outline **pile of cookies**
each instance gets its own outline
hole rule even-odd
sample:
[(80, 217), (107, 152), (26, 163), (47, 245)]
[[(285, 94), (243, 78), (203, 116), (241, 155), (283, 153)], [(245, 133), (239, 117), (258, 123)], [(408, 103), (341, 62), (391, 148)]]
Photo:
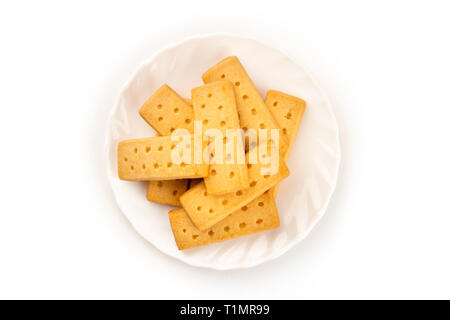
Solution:
[[(271, 89), (263, 100), (238, 58), (231, 56), (221, 61), (204, 73), (202, 77), (205, 85), (192, 89), (191, 93), (192, 101), (183, 98), (167, 85), (160, 87), (144, 104), (139, 112), (142, 117), (157, 133), (157, 137), (120, 141), (118, 148), (118, 171), (120, 179), (134, 181), (148, 181), (147, 197), (149, 201), (172, 205), (180, 208), (169, 211), (169, 217), (176, 244), (180, 250), (187, 249), (279, 227), (279, 218), (274, 199), (278, 183), (289, 175), (285, 162), (293, 145), (306, 105), (302, 99)], [(226, 152), (231, 161), (220, 162), (210, 161), (217, 156), (211, 148), (211, 138), (200, 136), (201, 153), (207, 150), (209, 161), (188, 161), (175, 161), (173, 157), (175, 151), (194, 160), (196, 151), (192, 146), (197, 142), (194, 128), (197, 123), (202, 125), (203, 132), (213, 128), (224, 134), (232, 129), (242, 129), (243, 133), (253, 129), (257, 132), (279, 130), (278, 148), (279, 160), (277, 170), (269, 174), (261, 174), (268, 163), (263, 161), (249, 162), (249, 155), (255, 146), (237, 137), (232, 156)], [(240, 150), (245, 156), (242, 161), (236, 161)], [(184, 144), (182, 150), (177, 142), (182, 140)], [(188, 135), (176, 133), (183, 129)], [(229, 137), (225, 134), (224, 145)], [(258, 144), (262, 141), (258, 135)]]

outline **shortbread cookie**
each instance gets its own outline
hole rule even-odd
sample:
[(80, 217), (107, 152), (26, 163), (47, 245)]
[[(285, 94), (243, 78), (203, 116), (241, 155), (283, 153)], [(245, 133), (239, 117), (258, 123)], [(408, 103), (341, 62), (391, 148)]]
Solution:
[(180, 197), (188, 188), (189, 179), (182, 179), (178, 180), (154, 181), (148, 181), (147, 196), (147, 200), (154, 202), (176, 206), (181, 206), (179, 199)]
[[(293, 96), (274, 90), (269, 90), (264, 101), (281, 128), (281, 133), (285, 136), (288, 141), (288, 147), (283, 156), (286, 162), (287, 161), (295, 141), (296, 136), (306, 107), (306, 102), (303, 100)], [(279, 187), (279, 183), (271, 189), (271, 191), (275, 197)]]
[[(226, 195), (211, 195), (207, 194), (205, 184), (201, 183), (189, 190), (180, 197), (180, 202), (198, 229), (205, 230), (223, 219), (233, 212), (247, 204), (281, 181), (289, 175), (289, 171), (282, 160), (280, 159), (278, 171), (271, 175), (261, 175), (261, 168), (263, 167), (260, 163), (248, 165), (248, 172), (250, 184), (248, 189), (244, 190), (240, 190)], [(248, 162), (248, 154), (247, 156), (247, 164)]]
[(235, 211), (221, 221), (209, 228), (201, 231), (195, 227), (188, 215), (184, 209), (176, 209), (169, 212), (169, 216), (172, 229), (178, 249), (182, 250), (230, 239), (279, 227), (279, 219), (278, 214), (273, 197), (268, 191), (246, 205)]
[(192, 133), (193, 131), (193, 113), (191, 105), (189, 104), (172, 89), (167, 85), (163, 85), (148, 99), (140, 109), (139, 113), (150, 126), (159, 134), (165, 136), (169, 135), (176, 129), (186, 129)]
[(306, 103), (305, 101), (294, 96), (290, 95), (274, 90), (269, 90), (266, 95), (265, 102), (281, 129), (281, 133), (288, 142), (288, 147), (284, 155), (286, 161), (294, 143), (304, 112), (306, 107)]
[(192, 98), (194, 114), (194, 119), (202, 122), (203, 135), (207, 135), (208, 129), (217, 129), (223, 134), (219, 142), (210, 144), (210, 147), (221, 148), (218, 150), (212, 150), (211, 153), (215, 152), (216, 159), (212, 157), (212, 161), (217, 160), (221, 163), (210, 162), (210, 172), (209, 176), (205, 178), (205, 183), (208, 194), (223, 194), (242, 189), (248, 188), (248, 179), (247, 168), (244, 162), (238, 164), (238, 153), (244, 158), (245, 152), (241, 139), (234, 139), (239, 144), (234, 143), (234, 147), (228, 154), (224, 144), (227, 129), (235, 130), (240, 129), (233, 86), (229, 81), (217, 81), (203, 86), (192, 89)]
[[(238, 112), (240, 119), (240, 124), (242, 129), (267, 129), (269, 135), (271, 129), (279, 129), (278, 125), (267, 108), (258, 91), (237, 57), (231, 56), (221, 61), (203, 74), (202, 78), (205, 83), (208, 83), (219, 80), (227, 80), (233, 83), (235, 90)], [(284, 153), (287, 148), (287, 142), (280, 133), (279, 140), (280, 152)]]
[[(118, 148), (118, 170), (120, 179), (127, 180), (170, 180), (207, 177), (209, 164), (203, 162), (196, 164), (194, 160), (194, 140), (192, 136), (178, 136), (179, 140), (181, 144), (179, 146), (177, 141), (172, 141), (172, 136), (163, 136), (157, 137), (129, 140), (120, 142)], [(190, 157), (191, 161), (181, 162), (177, 165), (172, 155), (172, 149), (178, 151), (180, 146), (185, 146), (189, 144), (189, 148), (181, 148), (180, 155), (184, 152), (190, 153)], [(182, 143), (182, 140), (189, 143)]]

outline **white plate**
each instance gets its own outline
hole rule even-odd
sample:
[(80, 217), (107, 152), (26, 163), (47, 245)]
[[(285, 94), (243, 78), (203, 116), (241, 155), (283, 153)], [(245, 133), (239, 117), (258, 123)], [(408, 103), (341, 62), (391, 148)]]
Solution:
[[(121, 91), (117, 102), (110, 115), (106, 141), (107, 163), (107, 172), (117, 203), (138, 233), (160, 250), (168, 255), (191, 265), (222, 270), (250, 267), (278, 257), (304, 238), (323, 215), (336, 184), (340, 159), (340, 150), (337, 124), (328, 99), (304, 70), (283, 54), (256, 41), (222, 34), (215, 34), (191, 38), (161, 50), (141, 65)], [(276, 200), (282, 226), (277, 229), (206, 246), (182, 251), (177, 249), (170, 227), (167, 213), (172, 207), (146, 201), (146, 183), (119, 181), (117, 173), (117, 146), (119, 141), (126, 139), (154, 136), (154, 131), (138, 114), (139, 108), (150, 95), (164, 83), (168, 84), (184, 97), (190, 97), (190, 89), (202, 84), (201, 77), (202, 73), (222, 59), (231, 55), (238, 56), (263, 97), (268, 89), (275, 89), (303, 98), (308, 104), (288, 164), (291, 174), (282, 184)]]

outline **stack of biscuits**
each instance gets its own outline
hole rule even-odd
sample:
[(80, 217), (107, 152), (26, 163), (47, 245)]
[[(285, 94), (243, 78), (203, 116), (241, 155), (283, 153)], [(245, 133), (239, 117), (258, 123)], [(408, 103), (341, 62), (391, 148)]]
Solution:
[[(118, 173), (120, 179), (134, 181), (148, 181), (147, 200), (154, 202), (172, 205), (178, 208), (169, 211), (169, 218), (176, 245), (182, 250), (276, 228), (280, 225), (278, 213), (274, 199), (278, 184), (290, 174), (285, 163), (293, 145), (307, 104), (302, 99), (274, 90), (269, 90), (264, 101), (238, 58), (232, 55), (219, 62), (202, 75), (205, 85), (191, 89), (191, 100), (184, 99), (167, 85), (163, 85), (144, 103), (139, 112), (142, 117), (158, 134), (154, 137), (121, 141), (118, 147)], [(278, 154), (276, 170), (267, 170), (268, 162), (263, 160), (267, 155), (269, 149)], [(252, 128), (257, 134), (256, 143), (251, 143), (248, 134)], [(252, 152), (263, 145), (263, 133), (269, 133), (269, 138), (264, 138), (265, 146), (252, 156)], [(228, 132), (244, 132), (243, 136), (230, 136)], [(201, 132), (197, 132), (197, 125), (201, 126)], [(223, 141), (216, 140), (222, 135)], [(206, 134), (214, 131), (216, 135)], [(232, 145), (231, 151), (227, 146)]]

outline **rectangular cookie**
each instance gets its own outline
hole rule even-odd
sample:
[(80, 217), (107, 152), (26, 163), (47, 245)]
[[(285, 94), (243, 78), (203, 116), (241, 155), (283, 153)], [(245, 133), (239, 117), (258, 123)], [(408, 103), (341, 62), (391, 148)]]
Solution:
[[(269, 90), (266, 95), (265, 102), (277, 122), (281, 128), (281, 134), (285, 136), (288, 141), (288, 147), (283, 156), (285, 161), (287, 161), (291, 150), (294, 144), (295, 140), (306, 106), (306, 102), (303, 100), (294, 96), (290, 95), (274, 90)], [(279, 183), (271, 189), (271, 191), (275, 197), (279, 187)]]
[(168, 85), (164, 84), (145, 102), (139, 111), (139, 113), (146, 122), (158, 133), (164, 136), (170, 135), (174, 130), (182, 128), (187, 130), (192, 133), (193, 131), (193, 113), (191, 105), (186, 100), (181, 97), (172, 89)]
[(266, 95), (265, 102), (281, 129), (281, 135), (283, 135), (288, 142), (288, 147), (284, 155), (286, 161), (294, 143), (298, 131), (306, 106), (306, 102), (303, 100), (294, 96), (286, 94), (282, 92), (274, 90), (269, 90)]
[[(267, 129), (269, 134), (271, 129), (279, 129), (279, 127), (266, 106), (259, 93), (246, 71), (236, 56), (230, 56), (209, 69), (202, 76), (204, 83), (210, 83), (219, 80), (227, 80), (233, 83), (235, 91), (238, 111), (241, 128), (245, 130), (251, 128), (256, 130), (261, 129)], [(284, 153), (287, 148), (287, 142), (284, 137), (280, 133), (279, 140), (280, 152)]]
[[(250, 184), (250, 188), (243, 190), (239, 190), (230, 194), (220, 195), (213, 195), (207, 194), (205, 184), (201, 183), (190, 189), (180, 197), (180, 202), (198, 229), (205, 230), (228, 216), (229, 214), (246, 205), (253, 200), (278, 183), (289, 175), (289, 171), (281, 158), (278, 171), (271, 175), (261, 175), (261, 168), (263, 167), (260, 163), (252, 164), (248, 164), (248, 172)], [(247, 164), (248, 162), (248, 154), (247, 156)]]
[(196, 164), (194, 160), (194, 140), (192, 136), (177, 136), (180, 140), (185, 139), (189, 142), (182, 145), (189, 145), (191, 148), (183, 148), (184, 152), (191, 153), (183, 156), (190, 156), (191, 162), (186, 162), (176, 163), (172, 156), (172, 150), (178, 150), (177, 141), (172, 141), (172, 136), (164, 136), (140, 139), (127, 140), (119, 143), (118, 150), (118, 166), (119, 178), (125, 180), (169, 180), (207, 177), (209, 171), (208, 169), (209, 165), (204, 162)]
[[(238, 145), (234, 144), (233, 156), (228, 153), (228, 158), (223, 144), (227, 129), (240, 129), (233, 86), (229, 81), (217, 81), (206, 85), (195, 88), (191, 91), (194, 114), (194, 120), (202, 122), (203, 135), (206, 135), (208, 129), (217, 129), (223, 134), (220, 140), (217, 144), (213, 143), (209, 147), (214, 147), (221, 148), (221, 152), (214, 152), (219, 150), (210, 150), (218, 159), (221, 155), (220, 163), (210, 163), (210, 172), (209, 176), (205, 178), (205, 183), (208, 194), (224, 194), (248, 187), (248, 177), (246, 163), (238, 163), (237, 158), (238, 151), (243, 156), (245, 152), (241, 139), (233, 139), (240, 142)], [(227, 158), (229, 162), (233, 159), (232, 163), (227, 163)]]
[(169, 212), (169, 217), (172, 229), (178, 249), (182, 250), (230, 239), (254, 233), (276, 228), (280, 225), (278, 214), (272, 194), (267, 192), (235, 211), (213, 226), (202, 231), (198, 230), (193, 223), (184, 209), (174, 209)]
[(178, 180), (154, 181), (148, 181), (147, 196), (147, 200), (154, 202), (176, 206), (181, 206), (179, 199), (180, 197), (188, 188), (189, 179), (182, 179)]

